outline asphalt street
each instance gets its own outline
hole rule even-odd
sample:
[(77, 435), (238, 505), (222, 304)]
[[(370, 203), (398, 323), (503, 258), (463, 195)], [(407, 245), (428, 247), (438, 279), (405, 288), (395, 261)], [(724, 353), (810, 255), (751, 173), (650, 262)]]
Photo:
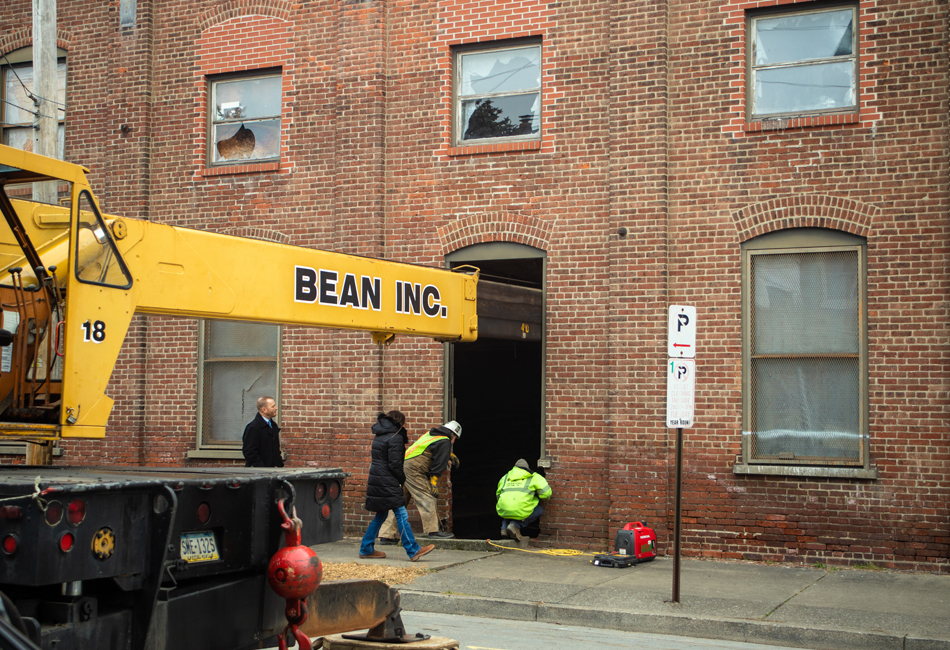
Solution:
[(404, 612), (403, 619), (409, 632), (452, 638), (458, 641), (460, 650), (613, 650), (620, 648), (643, 650), (793, 650), (787, 647), (666, 635), (627, 632), (558, 624), (504, 620), (458, 615), (412, 612)]

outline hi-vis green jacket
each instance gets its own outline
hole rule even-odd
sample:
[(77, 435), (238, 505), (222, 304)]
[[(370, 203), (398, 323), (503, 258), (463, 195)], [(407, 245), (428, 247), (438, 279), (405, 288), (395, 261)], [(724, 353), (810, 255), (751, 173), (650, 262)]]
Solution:
[(496, 509), (499, 516), (505, 519), (522, 520), (528, 517), (537, 505), (540, 500), (549, 498), (553, 492), (544, 477), (527, 471), (516, 466), (503, 477), (499, 481), (496, 491), (497, 500)]
[(408, 448), (405, 454), (405, 461), (422, 455), (427, 450), (431, 452), (431, 460), (426, 470), (427, 477), (440, 476), (448, 466), (452, 449), (452, 443), (449, 437), (452, 432), (440, 426), (431, 429)]

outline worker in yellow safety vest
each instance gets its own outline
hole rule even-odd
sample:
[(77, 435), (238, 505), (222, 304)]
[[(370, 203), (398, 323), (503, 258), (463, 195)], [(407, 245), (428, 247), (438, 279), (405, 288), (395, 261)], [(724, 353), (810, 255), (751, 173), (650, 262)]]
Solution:
[[(453, 451), (454, 442), (460, 437), (462, 428), (460, 424), (454, 420), (432, 429), (417, 440), (406, 450), (404, 466), (405, 482), (403, 486), (408, 504), (410, 495), (421, 516), (424, 534), (430, 538), (454, 538), (452, 533), (439, 530), (439, 520), (437, 508), (438, 486), (438, 479), (447, 467), (458, 468), (459, 460)], [(398, 533), (395, 517), (391, 513), (379, 532), (379, 544), (396, 544)]]
[(538, 474), (532, 473), (526, 460), (520, 458), (511, 470), (499, 480), (496, 491), (496, 511), (502, 519), (501, 536), (516, 539), (521, 547), (527, 544), (527, 539), (521, 535), (521, 529), (539, 519), (543, 512), (540, 501), (550, 498), (552, 491), (545, 478)]

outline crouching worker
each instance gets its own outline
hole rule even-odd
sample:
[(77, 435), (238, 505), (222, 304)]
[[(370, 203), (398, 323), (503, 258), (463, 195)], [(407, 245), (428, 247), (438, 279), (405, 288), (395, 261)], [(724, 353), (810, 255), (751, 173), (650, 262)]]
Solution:
[(378, 532), (390, 511), (394, 513), (402, 543), (411, 561), (415, 562), (434, 549), (434, 545), (419, 546), (409, 525), (403, 490), (405, 479), (404, 468), (404, 450), (408, 437), (404, 427), (405, 417), (401, 412), (393, 410), (385, 414), (380, 413), (371, 429), (374, 436), (371, 453), (372, 458), (367, 485), (365, 509), (376, 513), (362, 540), (359, 555), (362, 559), (381, 559), (386, 557), (385, 553), (375, 550), (374, 546)]
[(496, 511), (502, 519), (501, 536), (516, 539), (520, 546), (525, 546), (528, 540), (521, 535), (521, 529), (539, 519), (543, 512), (539, 500), (547, 500), (553, 492), (544, 477), (530, 471), (528, 464), (524, 459), (519, 459), (511, 470), (499, 480), (496, 492)]

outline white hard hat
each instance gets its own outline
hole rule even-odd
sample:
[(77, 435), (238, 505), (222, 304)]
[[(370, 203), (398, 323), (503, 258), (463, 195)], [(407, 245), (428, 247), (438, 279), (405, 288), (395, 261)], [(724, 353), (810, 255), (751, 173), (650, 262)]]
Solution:
[(442, 428), (448, 429), (458, 437), (461, 437), (462, 428), (460, 424), (453, 420), (444, 424)]

